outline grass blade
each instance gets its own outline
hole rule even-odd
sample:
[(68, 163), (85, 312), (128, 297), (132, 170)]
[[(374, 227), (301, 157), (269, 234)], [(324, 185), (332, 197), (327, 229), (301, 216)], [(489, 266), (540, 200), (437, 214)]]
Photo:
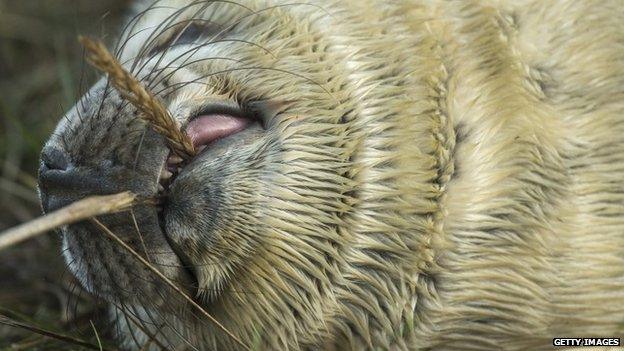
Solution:
[(111, 350), (109, 349), (102, 348), (82, 340), (69, 336), (57, 333), (34, 326), (19, 322), (9, 318), (3, 315), (0, 315), (0, 324), (6, 325), (12, 327), (24, 329), (37, 334), (67, 343), (75, 345), (94, 350)]
[(5, 249), (19, 243), (61, 226), (83, 220), (98, 215), (126, 210), (132, 206), (136, 200), (136, 195), (129, 192), (117, 193), (119, 194), (89, 197), (71, 204), (58, 210), (45, 215), (7, 230), (0, 233), (0, 250)]

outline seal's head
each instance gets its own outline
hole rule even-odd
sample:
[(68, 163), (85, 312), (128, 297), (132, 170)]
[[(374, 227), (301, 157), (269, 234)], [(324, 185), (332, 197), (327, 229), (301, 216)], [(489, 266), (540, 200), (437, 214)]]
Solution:
[[(353, 147), (348, 136), (350, 107), (345, 105), (339, 63), (326, 48), (316, 25), (330, 15), (313, 4), (266, 4), (262, 2), (192, 1), (162, 1), (141, 6), (136, 16), (130, 19), (115, 52), (124, 66), (164, 103), (200, 152), (190, 163), (179, 163), (159, 136), (138, 115), (136, 110), (103, 79), (94, 86), (60, 122), (41, 154), (40, 193), (46, 213), (89, 195), (114, 193), (127, 190), (146, 197), (162, 197), (162, 207), (141, 205), (128, 212), (101, 217), (104, 224), (196, 299), (228, 329), (242, 339), (275, 348), (320, 343), (319, 336), (329, 333), (328, 321), (338, 308), (333, 289), (341, 280), (342, 216), (349, 208), (353, 185), (348, 176), (348, 163)], [(70, 268), (87, 290), (111, 302), (126, 345), (144, 342), (150, 334), (168, 347), (187, 342), (201, 349), (237, 346), (233, 340), (210, 322), (197, 317), (164, 283), (122, 249), (98, 233), (99, 229), (89, 222), (70, 225), (62, 229), (63, 253)]]
[[(43, 151), (39, 187), (46, 212), (86, 196), (129, 190), (145, 198), (162, 197), (162, 207), (140, 205), (127, 212), (100, 217), (101, 222), (143, 256), (250, 348), (271, 350), (548, 349), (554, 335), (618, 336), (624, 319), (622, 247), (622, 134), (622, 73), (622, 13), (616, 3), (569, 1), (563, 7), (542, 1), (411, 1), (162, 0), (140, 3), (114, 50), (118, 58), (167, 108), (201, 153), (187, 163), (178, 163), (166, 145), (104, 79), (95, 85), (62, 120)], [(62, 228), (64, 255), (71, 270), (88, 290), (110, 302), (115, 328), (127, 348), (241, 350), (242, 346), (122, 249), (87, 221)]]

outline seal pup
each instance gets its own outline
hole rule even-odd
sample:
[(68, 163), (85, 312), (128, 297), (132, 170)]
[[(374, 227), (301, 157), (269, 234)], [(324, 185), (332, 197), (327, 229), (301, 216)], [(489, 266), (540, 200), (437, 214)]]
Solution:
[[(230, 331), (254, 349), (515, 350), (551, 348), (553, 336), (622, 336), (624, 312), (624, 9), (621, 1), (382, 1), (378, 0), (291, 2), (276, 0), (195, 1), (138, 1), (114, 49), (117, 56), (165, 105), (202, 152), (183, 167), (151, 129), (103, 78), (65, 115), (43, 150), (39, 192), (46, 212), (88, 195), (130, 190), (144, 196), (162, 195), (165, 200), (161, 210), (147, 205), (100, 220), (193, 296)], [(87, 222), (62, 228), (63, 253), (70, 268), (87, 290), (110, 302), (115, 331), (123, 348), (211, 350), (242, 349), (238, 343), (192, 310), (149, 272)]]

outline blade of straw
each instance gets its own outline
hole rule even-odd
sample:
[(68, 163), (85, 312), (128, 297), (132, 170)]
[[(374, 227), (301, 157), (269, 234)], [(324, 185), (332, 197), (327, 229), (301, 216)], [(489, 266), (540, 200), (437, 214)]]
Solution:
[(81, 36), (79, 40), (86, 50), (86, 60), (92, 65), (98, 69), (108, 74), (110, 81), (120, 94), (139, 110), (141, 117), (149, 123), (155, 131), (164, 136), (168, 144), (172, 151), (187, 161), (195, 155), (195, 150), (192, 142), (186, 134), (180, 131), (176, 122), (162, 103), (145, 88), (133, 75), (129, 73), (109, 51), (101, 41), (97, 41)]
[(136, 202), (136, 195), (129, 192), (118, 193), (118, 194), (99, 196), (92, 196), (73, 203), (65, 207), (15, 227), (9, 229), (0, 233), (0, 250), (7, 248), (53, 229), (98, 215), (122, 211), (131, 207)]

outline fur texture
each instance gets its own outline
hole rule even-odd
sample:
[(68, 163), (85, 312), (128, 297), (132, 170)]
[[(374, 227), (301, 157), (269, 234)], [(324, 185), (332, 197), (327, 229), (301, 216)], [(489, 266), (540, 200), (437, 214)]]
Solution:
[[(423, 349), (517, 350), (550, 348), (555, 336), (624, 336), (624, 5), (620, 0), (493, 1), (321, 1), (294, 3), (283, 1), (163, 1), (137, 4), (137, 14), (120, 38), (119, 57), (163, 100), (182, 126), (210, 101), (270, 102), (262, 128), (251, 128), (207, 148), (173, 181), (164, 213), (165, 235), (171, 248), (162, 260), (187, 264), (198, 285), (197, 295), (208, 311), (250, 346), (261, 349)], [(94, 251), (83, 232), (70, 226), (64, 233), (69, 261), (78, 277), (93, 276), (91, 290), (114, 303), (120, 338), (127, 348), (141, 348), (152, 332), (165, 346), (224, 350), (240, 347), (209, 322), (194, 317), (180, 301), (170, 300), (166, 309), (142, 295), (141, 281), (125, 282), (135, 294), (112, 294), (118, 271), (127, 271), (129, 263), (105, 257), (80, 257), (98, 262), (79, 265), (72, 254)], [(104, 112), (70, 113), (46, 147), (63, 149), (76, 161), (86, 145), (79, 140), (61, 141), (63, 135), (81, 135), (84, 141), (138, 123), (129, 108), (115, 115), (116, 95), (99, 85), (81, 104), (104, 107)], [(187, 20), (218, 27), (220, 35), (198, 45), (179, 45), (151, 52), (183, 27)], [(91, 164), (121, 152), (138, 154), (139, 142), (113, 136), (109, 141), (121, 150), (89, 156)], [(142, 162), (163, 162), (163, 147), (152, 138)], [(158, 174), (144, 178), (146, 194), (155, 191)], [(128, 222), (113, 222), (129, 237), (136, 234)], [(182, 282), (182, 273), (170, 267), (169, 276)], [(101, 276), (102, 265), (110, 274)]]

